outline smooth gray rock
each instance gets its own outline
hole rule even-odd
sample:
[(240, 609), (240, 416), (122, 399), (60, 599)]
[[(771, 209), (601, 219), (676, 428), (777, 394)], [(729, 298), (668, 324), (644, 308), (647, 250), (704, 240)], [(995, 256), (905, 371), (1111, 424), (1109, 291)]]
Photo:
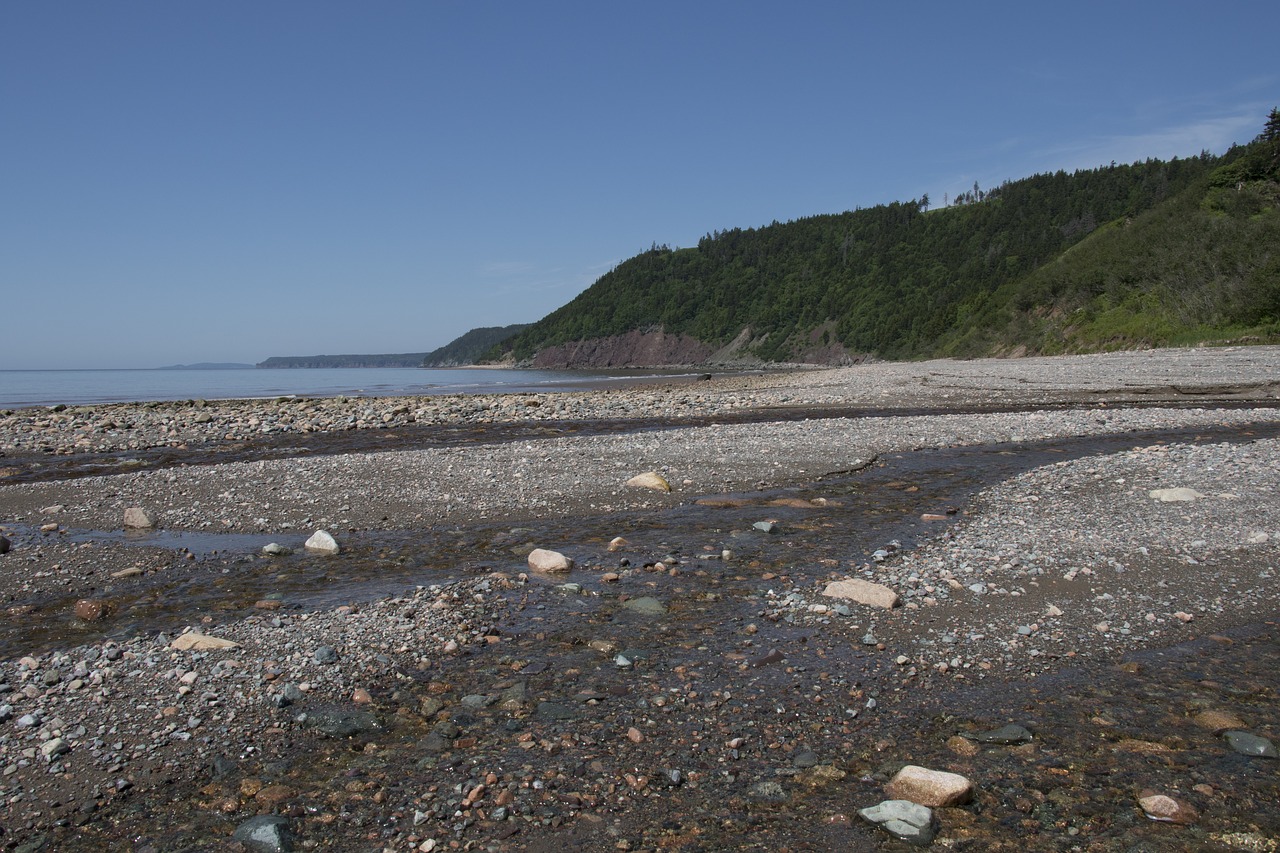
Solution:
[(56, 758), (71, 751), (71, 747), (60, 737), (55, 737), (43, 743), (40, 748), (41, 752), (47, 759), (51, 761)]
[(1246, 756), (1276, 759), (1280, 757), (1275, 746), (1269, 739), (1241, 731), (1227, 731), (1222, 734), (1230, 747), (1236, 752)]
[(862, 819), (879, 826), (895, 837), (917, 846), (928, 846), (936, 836), (938, 829), (931, 809), (907, 800), (886, 800), (874, 806), (860, 810), (858, 814)]
[(325, 665), (333, 664), (338, 662), (339, 656), (336, 650), (329, 646), (320, 646), (315, 651), (313, 657), (314, 661), (318, 664)]
[(981, 743), (1007, 745), (1027, 743), (1033, 740), (1033, 735), (1024, 727), (1014, 724), (1010, 724), (999, 728), (981, 733), (961, 733), (961, 737)]
[(654, 616), (661, 615), (667, 612), (666, 607), (659, 601), (655, 598), (647, 596), (631, 599), (623, 603), (624, 608), (632, 612), (644, 615)]
[(296, 837), (292, 829), (289, 819), (280, 816), (260, 815), (241, 823), (234, 832), (232, 838), (252, 850), (261, 853), (288, 853), (295, 849)]
[(312, 552), (322, 554), (336, 554), (340, 552), (340, 547), (332, 535), (324, 530), (317, 530), (312, 536), (308, 538), (304, 544), (306, 550)]

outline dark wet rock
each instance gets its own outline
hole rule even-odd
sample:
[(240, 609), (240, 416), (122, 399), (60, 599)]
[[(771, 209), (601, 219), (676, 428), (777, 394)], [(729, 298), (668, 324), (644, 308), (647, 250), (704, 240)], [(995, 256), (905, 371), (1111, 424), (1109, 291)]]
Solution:
[(500, 709), (507, 712), (516, 712), (524, 709), (529, 701), (528, 681), (521, 680), (504, 690), (497, 698), (497, 704)]
[(231, 838), (255, 853), (287, 853), (294, 850), (297, 840), (288, 818), (271, 815), (260, 815), (250, 819), (239, 825)]
[(580, 716), (580, 711), (572, 707), (558, 703), (542, 701), (538, 703), (536, 710), (536, 714), (539, 718), (554, 720), (567, 720), (574, 719)]
[(476, 710), (480, 710), (488, 707), (497, 701), (497, 697), (492, 695), (484, 694), (470, 694), (461, 698), (460, 703), (462, 707)]
[(326, 665), (337, 663), (340, 658), (336, 650), (330, 646), (320, 646), (315, 651), (313, 657), (317, 664)]
[(222, 778), (234, 772), (238, 766), (236, 761), (226, 756), (217, 756), (210, 761), (210, 772), (212, 777), (216, 779)]
[(11, 541), (6, 537), (0, 534), (0, 554), (8, 553), (11, 547)]
[(811, 750), (806, 749), (798, 752), (792, 757), (792, 765), (797, 768), (804, 769), (815, 767), (819, 762), (818, 756)]
[(1269, 739), (1241, 731), (1226, 731), (1223, 736), (1227, 741), (1228, 745), (1236, 752), (1246, 756), (1276, 759), (1280, 757), (1274, 744)]
[(51, 849), (47, 846), (48, 842), (48, 836), (40, 834), (33, 837), (31, 841), (20, 845), (14, 848), (14, 853), (38, 853), (41, 851)]
[(376, 716), (371, 712), (320, 708), (308, 712), (303, 720), (307, 726), (315, 729), (322, 734), (332, 737), (350, 737), (363, 733), (380, 729), (380, 724)]
[(647, 596), (627, 600), (622, 606), (629, 611), (642, 615), (655, 616), (665, 614), (668, 610), (662, 603), (655, 598)]
[(1004, 745), (1010, 745), (1026, 743), (1033, 740), (1033, 735), (1025, 728), (1016, 724), (1010, 724), (999, 728), (981, 733), (960, 733), (962, 737), (981, 743)]
[(783, 653), (776, 649), (770, 649), (767, 653), (751, 660), (749, 664), (753, 667), (758, 667), (783, 661), (786, 657)]
[(422, 748), (428, 752), (436, 753), (446, 751), (452, 747), (461, 730), (455, 722), (449, 720), (445, 720), (437, 723), (428, 734), (421, 744)]
[(86, 622), (96, 622), (108, 613), (108, 603), (100, 599), (87, 599), (79, 599), (74, 606), (74, 613), (76, 617)]
[(280, 693), (276, 694), (273, 699), (277, 707), (285, 708), (304, 699), (304, 694), (296, 684), (288, 683), (283, 686)]
[(859, 817), (870, 823), (876, 824), (895, 837), (917, 846), (928, 846), (937, 835), (938, 829), (931, 808), (906, 800), (896, 799), (883, 801), (875, 806), (863, 809), (858, 812)]

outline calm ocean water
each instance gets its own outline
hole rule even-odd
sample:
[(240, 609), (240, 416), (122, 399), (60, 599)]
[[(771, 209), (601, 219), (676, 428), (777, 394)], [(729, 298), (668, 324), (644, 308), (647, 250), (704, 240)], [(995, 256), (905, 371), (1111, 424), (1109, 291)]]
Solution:
[(0, 370), (0, 409), (42, 405), (167, 400), (264, 398), (283, 396), (385, 396), (460, 393), (489, 393), (569, 390), (600, 386), (629, 377), (614, 373), (466, 368), (453, 369), (379, 368), (249, 369), (39, 370)]

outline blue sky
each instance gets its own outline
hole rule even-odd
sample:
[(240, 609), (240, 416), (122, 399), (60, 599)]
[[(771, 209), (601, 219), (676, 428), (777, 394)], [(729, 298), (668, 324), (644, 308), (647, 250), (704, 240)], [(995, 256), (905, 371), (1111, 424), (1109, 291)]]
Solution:
[(1274, 35), (1280, 27), (1280, 5), (1272, 3), (946, 3), (580, 2), (51, 2), (0, 5), (0, 368), (144, 367), (203, 361), (258, 361), (272, 355), (426, 351), (476, 326), (534, 321), (568, 301), (613, 265), (655, 243), (689, 247), (706, 232), (929, 196), (934, 204), (979, 182), (984, 188), (1038, 172), (1211, 152), (1254, 138), (1280, 94)]

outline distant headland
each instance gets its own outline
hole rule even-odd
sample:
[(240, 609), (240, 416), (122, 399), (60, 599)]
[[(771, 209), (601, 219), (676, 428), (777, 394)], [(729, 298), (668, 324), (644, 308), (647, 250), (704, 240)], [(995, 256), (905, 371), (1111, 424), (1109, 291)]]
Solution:
[(234, 362), (218, 363), (200, 362), (202, 363), (168, 365), (155, 369), (164, 370), (215, 370), (238, 369), (252, 369), (255, 365), (247, 363), (238, 363)]

